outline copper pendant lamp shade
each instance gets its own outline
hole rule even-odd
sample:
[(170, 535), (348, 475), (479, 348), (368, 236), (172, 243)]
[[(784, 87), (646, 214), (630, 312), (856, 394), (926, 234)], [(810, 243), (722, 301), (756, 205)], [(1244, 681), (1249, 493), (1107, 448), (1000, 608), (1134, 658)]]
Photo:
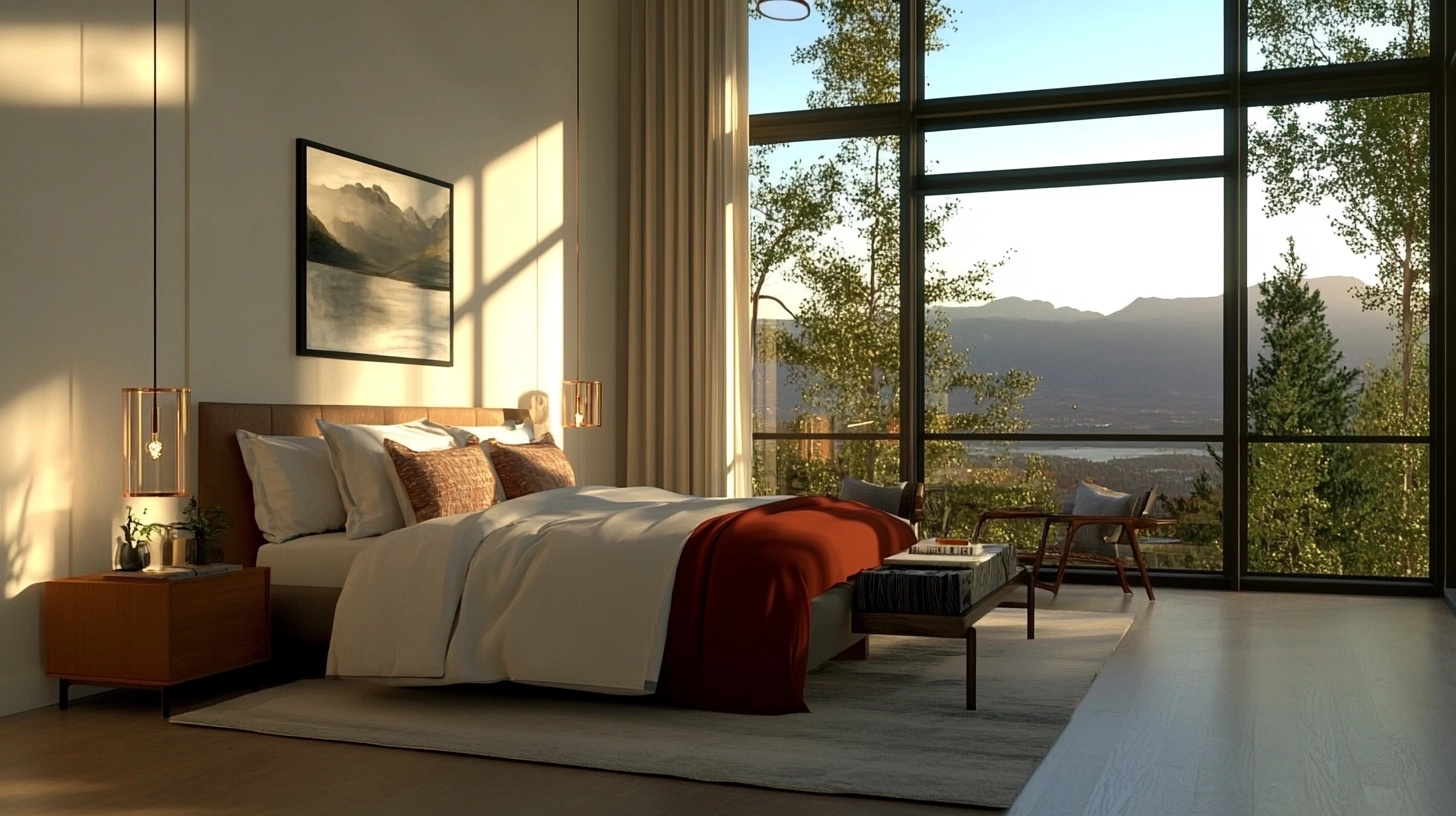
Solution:
[(563, 411), (565, 415), (562, 420), (563, 428), (593, 428), (601, 426), (602, 384), (597, 381), (575, 380), (565, 380), (563, 390)]
[(123, 441), (125, 469), (122, 495), (129, 497), (180, 497), (188, 494), (188, 412), (189, 390), (185, 388), (130, 387), (122, 389), (123, 407)]

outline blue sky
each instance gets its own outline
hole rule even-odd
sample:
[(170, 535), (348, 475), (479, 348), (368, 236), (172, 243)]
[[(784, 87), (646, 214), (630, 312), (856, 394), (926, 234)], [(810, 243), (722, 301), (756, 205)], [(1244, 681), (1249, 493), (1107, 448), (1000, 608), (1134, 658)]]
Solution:
[[(1009, 256), (990, 287), (997, 297), (1016, 296), (1109, 314), (1138, 297), (1218, 296), (1222, 288), (1222, 183), (1215, 179), (957, 196), (961, 206), (948, 231), (951, 245), (930, 260), (952, 268)], [(1061, 87), (1219, 73), (1222, 65), (1221, 0), (952, 0), (957, 29), (944, 33), (947, 49), (927, 56), (926, 77), (930, 97)], [(929, 134), (925, 153), (932, 173), (1210, 155), (1222, 153), (1222, 112), (1198, 112)], [(1328, 228), (1332, 208), (1311, 208), (1272, 220), (1261, 215), (1262, 187), (1253, 179), (1250, 188), (1249, 283), (1267, 277), (1292, 234), (1312, 276), (1345, 275), (1372, 280), (1376, 261), (1354, 256)], [(803, 108), (805, 96), (815, 85), (808, 66), (791, 64), (791, 51), (826, 32), (816, 11), (807, 21), (792, 23), (757, 20), (750, 22), (750, 111), (756, 113)], [(776, 152), (774, 166), (832, 155), (836, 142), (789, 145)], [(781, 283), (772, 288), (792, 306), (803, 294)], [(837, 239), (854, 241), (848, 230)]]
[[(948, 48), (927, 55), (926, 76), (929, 96), (951, 96), (1221, 73), (1222, 67), (1221, 0), (979, 0), (951, 0), (946, 6), (955, 12), (955, 30), (941, 32)], [(818, 12), (797, 24), (755, 19), (750, 24), (750, 111), (756, 113), (800, 109), (813, 82), (809, 66), (791, 65), (792, 48), (808, 44), (826, 31)]]

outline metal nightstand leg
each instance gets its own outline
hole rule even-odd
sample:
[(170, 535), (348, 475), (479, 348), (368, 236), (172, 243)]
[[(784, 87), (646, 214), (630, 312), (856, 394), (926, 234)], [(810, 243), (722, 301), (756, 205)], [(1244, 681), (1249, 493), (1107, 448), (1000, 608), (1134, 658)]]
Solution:
[(59, 679), (59, 699), (58, 706), (59, 710), (67, 710), (69, 702), (68, 698), (71, 681), (64, 679)]

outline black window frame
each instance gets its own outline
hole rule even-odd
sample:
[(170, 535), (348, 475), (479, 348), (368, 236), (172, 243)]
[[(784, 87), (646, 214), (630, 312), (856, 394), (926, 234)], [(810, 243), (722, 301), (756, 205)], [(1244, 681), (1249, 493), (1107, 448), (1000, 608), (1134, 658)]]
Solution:
[[(1456, 344), (1447, 324), (1456, 296), (1447, 286), (1448, 237), (1456, 234), (1456, 207), (1451, 206), (1448, 134), (1456, 133), (1456, 105), (1452, 104), (1456, 23), (1449, 8), (1456, 0), (1431, 0), (1431, 56), (1424, 58), (1248, 72), (1246, 0), (1223, 0), (1224, 73), (1215, 75), (929, 99), (924, 96), (924, 0), (886, 0), (900, 3), (900, 101), (881, 105), (768, 113), (750, 116), (751, 145), (870, 136), (899, 136), (900, 153), (901, 304), (921, 304), (924, 263), (921, 237), (926, 196), (955, 193), (1197, 178), (1224, 179), (1224, 306), (1223, 433), (1215, 434), (926, 433), (923, 428), (923, 309), (901, 308), (901, 405), (899, 442), (903, 479), (923, 480), (923, 443), (928, 440), (1106, 443), (1131, 442), (1216, 443), (1224, 450), (1223, 573), (1155, 573), (1159, 585), (1219, 588), (1435, 596), (1446, 586), (1448, 600), (1456, 599), (1456, 542), (1448, 542), (1449, 508), (1456, 507), (1456, 459), (1447, 452)], [(1429, 94), (1431, 125), (1430, 425), (1425, 436), (1342, 436), (1276, 437), (1252, 434), (1247, 428), (1248, 320), (1245, 298), (1227, 295), (1247, 290), (1247, 126), (1250, 107), (1400, 94)], [(1251, 444), (1282, 441), (1378, 443), (1396, 441), (1430, 446), (1430, 577), (1425, 579), (1265, 575), (1247, 573), (1247, 454)], [(923, 134), (946, 130), (1202, 110), (1224, 111), (1224, 155), (961, 173), (925, 174)], [(759, 440), (867, 438), (859, 434), (762, 432), (752, 436)], [(1099, 571), (1072, 576), (1104, 581)]]

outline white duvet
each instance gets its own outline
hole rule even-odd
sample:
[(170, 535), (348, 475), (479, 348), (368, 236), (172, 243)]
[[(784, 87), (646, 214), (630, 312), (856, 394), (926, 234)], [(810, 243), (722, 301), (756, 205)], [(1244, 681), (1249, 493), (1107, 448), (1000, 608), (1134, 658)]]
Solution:
[(399, 685), (426, 685), (507, 680), (625, 694), (652, 693), (661, 665), (676, 567), (687, 537), (703, 520), (783, 498), (703, 499), (650, 488), (579, 487), (547, 491), (507, 501), (477, 513), (432, 520), (384, 535), (355, 560), (337, 605), (327, 670), (330, 675), (375, 679)]

